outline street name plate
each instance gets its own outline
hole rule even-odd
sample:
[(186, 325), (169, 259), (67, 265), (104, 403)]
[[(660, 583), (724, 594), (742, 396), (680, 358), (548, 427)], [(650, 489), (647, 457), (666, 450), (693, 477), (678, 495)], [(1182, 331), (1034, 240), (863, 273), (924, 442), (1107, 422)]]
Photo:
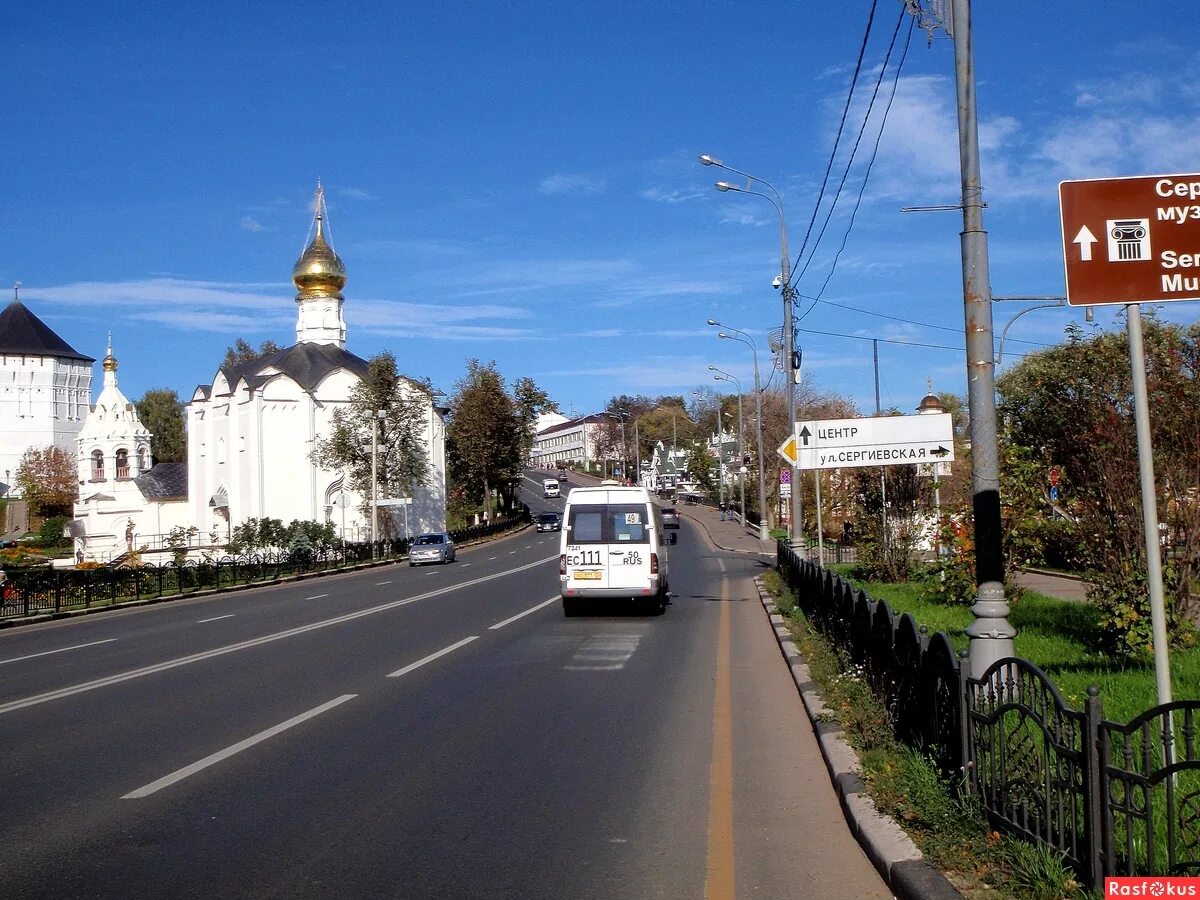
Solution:
[(807, 421), (796, 423), (797, 466), (804, 470), (949, 462), (954, 459), (953, 427), (951, 414), (942, 414)]

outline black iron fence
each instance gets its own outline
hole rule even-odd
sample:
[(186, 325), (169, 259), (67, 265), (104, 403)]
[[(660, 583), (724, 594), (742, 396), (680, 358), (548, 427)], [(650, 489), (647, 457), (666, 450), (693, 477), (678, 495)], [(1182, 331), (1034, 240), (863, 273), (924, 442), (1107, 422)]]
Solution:
[(928, 754), (941, 770), (978, 798), (992, 825), (1059, 851), (1084, 883), (1101, 890), (1105, 875), (1200, 875), (1200, 758), (1197, 731), (1200, 720), (1200, 700), (1187, 700), (1154, 707), (1125, 724), (1104, 719), (1100, 691), (1091, 687), (1082, 711), (1069, 707), (1047, 674), (1025, 659), (1001, 659), (978, 679), (971, 677), (963, 660), (942, 631), (931, 635), (908, 614), (898, 616), (887, 606), (779, 541), (777, 566), (809, 620), (856, 664), (886, 705), (898, 738)]
[[(0, 588), (0, 619), (56, 613), (143, 599), (153, 599), (273, 581), (290, 576), (333, 571), (377, 561), (405, 559), (410, 545), (407, 539), (345, 544), (239, 556), (210, 556), (201, 559), (187, 558), (162, 566), (118, 567), (53, 569), (48, 567), (6, 570), (7, 580)], [(451, 532), (455, 544), (465, 544), (522, 526), (530, 520), (528, 508), (523, 505), (511, 515)]]

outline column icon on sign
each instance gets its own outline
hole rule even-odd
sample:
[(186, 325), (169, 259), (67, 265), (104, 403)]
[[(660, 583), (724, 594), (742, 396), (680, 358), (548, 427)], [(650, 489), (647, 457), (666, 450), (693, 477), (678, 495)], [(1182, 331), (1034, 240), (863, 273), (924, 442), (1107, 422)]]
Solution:
[(1108, 258), (1110, 262), (1135, 261), (1149, 260), (1151, 255), (1149, 235), (1149, 219), (1106, 220), (1108, 239)]

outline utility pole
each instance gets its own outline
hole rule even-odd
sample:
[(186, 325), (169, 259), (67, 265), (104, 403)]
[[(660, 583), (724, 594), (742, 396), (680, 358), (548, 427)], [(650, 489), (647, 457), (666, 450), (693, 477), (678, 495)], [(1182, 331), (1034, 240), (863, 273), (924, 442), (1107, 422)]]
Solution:
[(372, 418), (371, 451), (371, 509), (372, 513), (371, 524), (372, 558), (376, 553), (375, 545), (378, 539), (378, 480), (377, 476), (378, 464), (378, 425), (385, 412), (375, 409), (371, 414)]
[[(972, 448), (972, 481), (977, 597), (971, 609), (975, 620), (966, 630), (970, 640), (968, 659), (970, 673), (978, 679), (994, 662), (1013, 655), (1016, 631), (1008, 619), (1010, 608), (1005, 596), (994, 371), (995, 363), (987, 234), (984, 230), (970, 0), (950, 0), (951, 20), (937, 23), (953, 37), (956, 80), (963, 229), (960, 237), (967, 358), (968, 399)], [(912, 14), (922, 17), (921, 1), (908, 5)]]

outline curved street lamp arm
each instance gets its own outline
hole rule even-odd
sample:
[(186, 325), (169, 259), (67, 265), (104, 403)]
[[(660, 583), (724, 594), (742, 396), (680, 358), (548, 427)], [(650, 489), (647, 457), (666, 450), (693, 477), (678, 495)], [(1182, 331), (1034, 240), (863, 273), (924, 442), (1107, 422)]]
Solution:
[(996, 363), (997, 367), (1001, 364), (1005, 339), (1010, 328), (1020, 317), (1030, 312), (1041, 309), (1053, 308), (1057, 308), (1065, 306), (1065, 298), (1060, 298), (1054, 302), (1041, 303), (1027, 308), (1018, 313), (1007, 323), (1002, 331), (998, 345)]

